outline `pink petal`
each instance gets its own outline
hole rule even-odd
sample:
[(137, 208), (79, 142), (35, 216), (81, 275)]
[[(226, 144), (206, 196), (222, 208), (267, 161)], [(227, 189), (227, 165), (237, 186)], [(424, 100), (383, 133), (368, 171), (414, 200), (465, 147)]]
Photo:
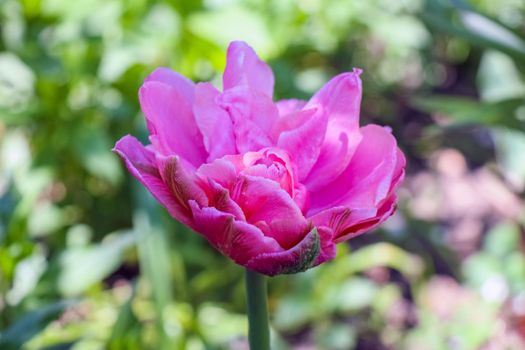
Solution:
[(272, 139), (272, 129), (275, 122), (278, 118), (278, 112), (270, 97), (253, 90), (249, 90), (245, 88), (235, 88), (226, 91), (219, 97), (219, 105), (227, 111), (233, 123), (233, 131), (235, 135), (236, 148), (241, 153), (245, 153), (251, 151), (258, 151), (262, 148), (271, 146), (275, 143)]
[(222, 212), (215, 208), (211, 207), (205, 207), (201, 208), (196, 202), (190, 201), (195, 224), (194, 226), (195, 230), (205, 236), (214, 247), (237, 263), (243, 265), (255, 256), (267, 253), (282, 251), (281, 247), (273, 238), (265, 236), (258, 228), (245, 222), (235, 220), (234, 216), (228, 213)]
[(171, 191), (166, 185), (162, 179), (160, 174), (156, 166), (155, 154), (150, 150), (143, 146), (138, 140), (131, 136), (127, 135), (120, 139), (116, 144), (113, 150), (122, 158), (131, 174), (148, 189), (151, 194), (167, 209), (170, 215), (179, 221), (187, 225), (191, 225), (191, 219), (177, 200)]
[(288, 99), (286, 100), (281, 100), (276, 102), (275, 104), (278, 110), (280, 118), (281, 117), (282, 117), (300, 110), (306, 105), (306, 101), (302, 100), (294, 99)]
[(342, 206), (337, 206), (322, 211), (308, 218), (310, 219), (313, 225), (320, 227), (327, 227), (331, 229), (333, 233), (333, 240), (342, 235), (350, 228), (362, 223), (376, 218), (378, 211), (376, 208), (354, 209)]
[(388, 129), (374, 125), (362, 128), (363, 139), (345, 172), (335, 181), (320, 192), (312, 193), (312, 204), (309, 214), (309, 218), (314, 225), (330, 227), (334, 232), (334, 241), (339, 242), (352, 238), (374, 228), (388, 218), (394, 212), (396, 200), (395, 190), (404, 176), (404, 170), (406, 162), (403, 154), (397, 147), (396, 142)]
[(379, 225), (383, 222), (393, 214), (396, 208), (396, 203), (397, 197), (393, 192), (389, 197), (382, 202), (375, 216), (355, 222), (347, 227), (337, 235), (334, 239), (337, 243), (353, 238), (359, 235), (371, 230)]
[(202, 188), (198, 186), (198, 182), (197, 179), (190, 169), (191, 165), (184, 165), (184, 160), (180, 159), (176, 156), (168, 156), (168, 157), (157, 154), (156, 157), (157, 166), (161, 177), (166, 185), (171, 191), (184, 211), (188, 216), (192, 213), (188, 203), (190, 200), (194, 200), (200, 205), (208, 205), (208, 199)]
[(291, 274), (301, 272), (306, 270), (314, 265), (319, 254), (320, 250), (320, 237), (315, 227), (296, 245), (285, 251), (272, 252), (259, 254), (248, 261), (245, 266), (250, 269), (266, 275), (272, 276), (280, 274)]
[(299, 181), (304, 180), (318, 159), (321, 149), (320, 147), (325, 137), (327, 122), (327, 115), (319, 105), (290, 114), (280, 119), (275, 126), (278, 137), (277, 146), (287, 151), (296, 167)]
[(233, 125), (228, 113), (221, 107), (217, 103), (220, 92), (209, 83), (200, 83), (196, 85), (195, 94), (195, 102), (193, 108), (197, 125), (203, 136), (204, 145), (209, 154), (206, 162), (210, 162), (225, 155), (237, 154)]
[(287, 249), (297, 244), (304, 236), (308, 231), (308, 224), (300, 209), (287, 192), (280, 188), (279, 184), (271, 180), (259, 177), (249, 176), (243, 176), (237, 186), (241, 187), (239, 191), (231, 191), (232, 199), (237, 202), (242, 209), (248, 222), (260, 228), (266, 236), (273, 237), (283, 248)]
[(260, 60), (253, 49), (243, 41), (235, 41), (229, 44), (227, 55), (227, 62), (223, 77), (223, 87), (225, 91), (234, 87), (243, 86), (259, 92), (271, 98), (273, 95), (274, 77), (271, 69), (267, 64)]
[(180, 74), (168, 68), (163, 67), (159, 67), (154, 70), (150, 75), (146, 77), (145, 82), (159, 82), (168, 85), (177, 91), (185, 100), (189, 101), (193, 101), (194, 97), (194, 90), (195, 86), (194, 82)]
[(351, 209), (360, 208), (375, 208), (380, 202), (386, 198), (390, 191), (396, 169), (400, 170), (401, 162), (398, 166), (398, 151), (396, 141), (389, 131), (377, 125), (369, 125), (361, 129), (363, 138), (350, 162), (344, 172), (335, 180), (318, 191), (311, 192), (309, 217), (325, 209), (341, 205)]
[(310, 200), (309, 196), (309, 192), (303, 184), (297, 183), (293, 191), (293, 199), (296, 204), (300, 208), (301, 212), (306, 213), (308, 209)]
[(244, 175), (258, 176), (272, 180), (278, 183), (282, 189), (289, 193), (292, 198), (296, 190), (295, 188), (297, 181), (290, 159), (287, 153), (281, 149), (277, 148), (265, 148), (258, 152), (250, 152), (246, 153), (240, 157), (242, 160), (241, 164), (243, 168), (238, 168), (238, 172)]
[(355, 68), (351, 73), (340, 74), (331, 80), (315, 94), (305, 107), (318, 104), (322, 105), (328, 117), (326, 133), (318, 159), (304, 183), (311, 191), (315, 191), (332, 181), (343, 172), (352, 157), (354, 151), (361, 138), (359, 131), (359, 114), (362, 90), (360, 77), (361, 71)]
[(209, 178), (223, 187), (228, 189), (233, 186), (237, 179), (238, 170), (236, 165), (237, 159), (241, 156), (228, 156), (223, 158), (214, 160), (214, 161), (208, 164), (203, 164), (197, 171), (198, 176), (205, 181)]
[(227, 213), (233, 215), (236, 220), (247, 221), (241, 207), (234, 201), (231, 198), (229, 191), (225, 188), (210, 178), (208, 178), (208, 194), (209, 202), (208, 206), (213, 207), (222, 212)]
[(403, 153), (399, 148), (397, 151), (397, 158), (396, 165), (394, 171), (393, 179), (391, 185), (390, 191), (394, 190), (403, 180), (405, 175), (406, 159)]
[(324, 262), (334, 259), (336, 256), (336, 244), (334, 240), (334, 233), (332, 229), (324, 226), (318, 226), (317, 228), (319, 233), (321, 242), (320, 253), (315, 261), (314, 266), (316, 266)]
[(206, 160), (207, 154), (203, 144), (202, 137), (194, 119), (192, 109), (193, 100), (188, 100), (187, 95), (188, 91), (184, 88), (171, 86), (159, 81), (146, 81), (140, 89), (139, 96), (141, 107), (146, 117), (148, 123), (148, 127), (152, 136), (152, 142), (163, 155), (178, 155), (185, 159), (195, 166), (198, 166)]

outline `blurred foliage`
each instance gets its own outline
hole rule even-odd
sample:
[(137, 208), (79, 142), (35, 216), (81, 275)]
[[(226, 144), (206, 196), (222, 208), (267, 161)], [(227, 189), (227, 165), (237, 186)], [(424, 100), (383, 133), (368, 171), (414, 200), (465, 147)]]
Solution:
[[(275, 349), (462, 349), (522, 349), (525, 332), (525, 261), (522, 205), (525, 186), (525, 2), (521, 0), (449, 0), (357, 1), (335, 0), (191, 0), (1, 0), (0, 5), (0, 349), (243, 349), (246, 326), (242, 270), (222, 257), (201, 238), (170, 219), (162, 208), (126, 174), (110, 147), (123, 134), (145, 135), (144, 123), (138, 106), (137, 91), (144, 77), (157, 66), (168, 66), (198, 81), (210, 80), (219, 86), (228, 41), (245, 39), (271, 64), (276, 76), (276, 98), (307, 98), (333, 75), (356, 66), (364, 69), (363, 123), (390, 124), (409, 160), (409, 175), (401, 194), (400, 211), (380, 230), (339, 246), (337, 259), (300, 275), (275, 277), (269, 283)], [(464, 213), (452, 206), (462, 200), (464, 185), (453, 187), (459, 181), (469, 181), (486, 202), (502, 210), (480, 209), (471, 203)], [(440, 181), (457, 196), (450, 199), (439, 185)], [(458, 180), (458, 158), (467, 168)]]

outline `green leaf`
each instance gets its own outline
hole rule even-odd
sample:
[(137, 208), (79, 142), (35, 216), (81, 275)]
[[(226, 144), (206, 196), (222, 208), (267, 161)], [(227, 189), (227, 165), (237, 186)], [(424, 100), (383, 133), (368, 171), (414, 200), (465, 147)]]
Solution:
[(330, 323), (316, 330), (315, 336), (316, 344), (322, 349), (342, 350), (351, 349), (355, 347), (357, 339), (357, 334), (356, 330), (350, 325), (346, 323), (338, 323), (332, 324)]
[(492, 102), (515, 98), (521, 98), (525, 97), (525, 84), (515, 63), (509, 56), (494, 50), (487, 50), (482, 56), (478, 70), (477, 79), (477, 86), (483, 101)]
[(162, 222), (159, 211), (159, 207), (149, 193), (143, 188), (136, 185), (136, 195), (139, 209), (133, 214), (133, 222), (140, 262), (140, 267), (142, 274), (151, 286), (156, 314), (156, 322), (157, 330), (161, 335), (157, 349), (172, 349), (178, 341), (166, 332), (164, 317), (165, 310), (174, 302), (173, 281), (170, 254), (170, 240), (165, 228), (160, 223)]
[(110, 238), (98, 245), (94, 245), (83, 247), (74, 246), (64, 251), (60, 258), (60, 272), (58, 280), (58, 288), (61, 293), (65, 295), (76, 295), (84, 291), (92, 285), (102, 280), (117, 268), (122, 262), (122, 256), (126, 248), (131, 247), (134, 241), (134, 236), (130, 233), (122, 233)]
[(367, 307), (371, 305), (378, 290), (377, 286), (369, 280), (364, 278), (355, 277), (348, 280), (341, 284), (329, 286), (322, 295), (323, 299), (323, 309), (350, 313)]
[(93, 127), (88, 127), (84, 126), (76, 131), (73, 141), (74, 150), (81, 161), (86, 170), (92, 174), (106, 180), (112, 184), (118, 183), (123, 175), (120, 163), (117, 158), (111, 151), (111, 147), (112, 143), (107, 135), (97, 130)]
[(419, 256), (411, 254), (396, 246), (385, 242), (383, 242), (364, 247), (350, 254), (338, 263), (339, 266), (346, 265), (347, 272), (357, 273), (365, 271), (378, 266), (390, 267), (399, 271), (408, 277), (413, 278), (419, 277), (422, 273), (424, 268), (423, 262)]
[(76, 342), (65, 342), (67, 343), (62, 343), (53, 345), (42, 349), (43, 350), (67, 350), (72, 349)]
[(483, 245), (483, 250), (496, 257), (503, 258), (507, 256), (519, 247), (520, 241), (520, 234), (519, 227), (515, 223), (509, 222), (504, 222), (494, 227), (488, 232)]
[(70, 306), (72, 303), (68, 301), (64, 301), (49, 305), (48, 305), (34, 311), (32, 311), (22, 316), (9, 328), (0, 334), (0, 349), (5, 350), (18, 350), (22, 348), (22, 346), (46, 328), (48, 324), (56, 319), (62, 314), (66, 307)]
[(525, 127), (525, 122), (519, 119), (519, 109), (525, 105), (524, 100), (520, 98), (514, 99), (509, 99), (492, 103), (486, 102), (482, 102), (469, 98), (444, 95), (435, 95), (424, 97), (420, 96), (412, 99), (411, 102), (414, 107), (428, 113), (441, 113), (446, 115), (451, 118), (451, 125), (477, 124), (481, 124), (489, 126), (505, 126), (512, 129), (523, 130)]
[(501, 259), (487, 253), (483, 252), (471, 256), (463, 263), (462, 267), (463, 273), (469, 285), (477, 289), (481, 289), (486, 281), (492, 278), (497, 278), (503, 275), (503, 268)]
[(201, 12), (193, 14), (188, 18), (188, 25), (190, 30), (194, 33), (213, 42), (218, 44), (223, 47), (227, 46), (231, 40), (240, 39), (249, 42), (262, 57), (263, 57), (276, 50), (274, 42), (270, 36), (268, 29), (263, 19), (259, 13), (247, 9), (241, 6), (230, 6), (219, 10), (207, 12)]
[[(428, 0), (426, 9), (421, 15), (421, 17), (427, 25), (433, 29), (461, 38), (472, 44), (486, 48), (492, 48), (505, 53), (511, 56), (519, 62), (523, 62), (525, 58), (525, 42), (522, 38), (499, 23), (481, 14), (470, 9), (455, 7), (449, 2), (447, 7), (441, 0)], [(454, 21), (453, 17), (459, 17), (459, 21)]]
[(140, 349), (141, 346), (140, 341), (140, 334), (139, 330), (141, 325), (139, 321), (133, 312), (132, 307), (132, 303), (135, 297), (136, 290), (136, 286), (133, 286), (133, 291), (131, 296), (121, 307), (116, 321), (113, 327), (108, 343), (108, 348), (113, 350), (122, 349)]
[[(523, 154), (525, 154), (525, 133), (521, 130), (512, 130), (504, 128), (494, 128), (492, 132), (495, 142), (496, 159), (506, 178), (510, 182), (520, 189), (525, 188), (525, 163), (523, 160)], [(525, 112), (525, 107), (522, 111)]]

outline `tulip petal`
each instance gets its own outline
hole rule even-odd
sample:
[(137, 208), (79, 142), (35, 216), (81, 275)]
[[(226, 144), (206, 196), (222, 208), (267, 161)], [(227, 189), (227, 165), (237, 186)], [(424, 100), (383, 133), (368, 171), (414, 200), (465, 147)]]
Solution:
[(301, 181), (307, 176), (319, 157), (321, 149), (320, 147), (325, 136), (327, 124), (327, 116), (323, 111), (322, 106), (311, 106), (310, 108), (295, 112), (279, 119), (278, 123), (275, 126), (279, 135), (278, 138), (277, 146), (287, 151), (296, 167), (298, 180)]
[(209, 154), (206, 162), (210, 162), (225, 155), (237, 154), (233, 124), (227, 111), (218, 105), (217, 102), (220, 92), (209, 83), (198, 83), (195, 89), (195, 102), (193, 108), (197, 125), (203, 136), (204, 145)]
[(237, 175), (238, 171), (235, 162), (239, 156), (226, 156), (226, 157), (214, 160), (213, 162), (207, 164), (203, 164), (197, 171), (198, 176), (205, 181), (207, 181), (207, 179), (211, 179), (226, 189), (230, 189), (233, 185), (237, 179)]
[(278, 112), (270, 97), (253, 90), (240, 87), (231, 89), (224, 92), (219, 98), (219, 105), (227, 111), (233, 123), (233, 129), (237, 150), (241, 153), (252, 151), (257, 151), (262, 148), (272, 146), (274, 143), (271, 137), (272, 128), (278, 118)]
[(222, 212), (228, 213), (233, 215), (236, 220), (247, 221), (241, 207), (234, 201), (232, 200), (228, 190), (210, 178), (208, 178), (209, 190), (209, 206), (217, 209)]
[(287, 249), (297, 244), (308, 231), (308, 224), (300, 209), (287, 192), (280, 188), (279, 184), (271, 180), (264, 178), (252, 176), (242, 176), (236, 186), (241, 190), (231, 190), (231, 197), (238, 203), (243, 210), (248, 222), (260, 228), (264, 234), (277, 240), (282, 247)]
[(320, 252), (312, 266), (316, 266), (324, 262), (334, 259), (336, 255), (336, 244), (334, 241), (334, 232), (331, 228), (324, 226), (316, 226), (320, 237)]
[(355, 237), (361, 234), (371, 230), (379, 225), (391, 216), (395, 212), (396, 206), (397, 196), (393, 192), (389, 197), (384, 200), (379, 207), (375, 216), (366, 220), (362, 220), (361, 222), (358, 222), (353, 225), (346, 228), (336, 236), (334, 240), (338, 243)]
[(306, 105), (307, 101), (296, 99), (287, 99), (285, 100), (281, 100), (276, 102), (275, 104), (278, 110), (280, 118), (281, 117), (282, 117), (300, 110)]
[(338, 241), (338, 237), (345, 235), (351, 231), (351, 228), (363, 223), (376, 219), (378, 215), (378, 211), (376, 208), (360, 209), (352, 209), (342, 206), (337, 206), (322, 211), (309, 218), (313, 225), (320, 227), (329, 227), (333, 232), (333, 239)]
[(325, 137), (322, 144), (319, 156), (316, 162), (304, 183), (311, 191), (315, 191), (332, 181), (345, 170), (361, 138), (359, 131), (359, 115), (362, 91), (360, 78), (361, 70), (355, 69), (350, 73), (343, 73), (332, 79), (315, 94), (305, 107), (305, 109), (312, 105), (321, 104), (328, 118)]
[(234, 41), (228, 46), (227, 57), (227, 62), (223, 77), (223, 85), (224, 91), (235, 87), (242, 86), (250, 88), (252, 90), (257, 91), (271, 98), (273, 97), (274, 77), (271, 68), (264, 62), (260, 59), (252, 48), (244, 42), (240, 41)]
[(170, 215), (179, 221), (187, 225), (191, 225), (191, 219), (187, 216), (185, 211), (175, 197), (171, 191), (162, 179), (157, 167), (154, 152), (146, 148), (134, 137), (127, 135), (120, 139), (116, 144), (113, 150), (123, 159), (127, 168), (132, 175), (147, 188), (152, 195), (166, 208)]
[(298, 244), (285, 251), (268, 253), (263, 253), (249, 260), (245, 266), (250, 269), (269, 276), (274, 276), (280, 274), (291, 274), (305, 271), (314, 264), (319, 254), (321, 244), (319, 235), (316, 228), (313, 228)]
[(314, 225), (330, 227), (334, 232), (334, 242), (340, 242), (352, 238), (377, 226), (393, 214), (397, 197), (394, 191), (404, 176), (404, 169), (406, 162), (404, 155), (397, 147), (395, 139), (387, 129), (374, 125), (370, 125), (362, 129), (363, 139), (349, 165), (343, 174), (329, 186), (325, 187), (321, 192), (312, 194), (312, 205), (308, 216)]
[(157, 154), (156, 157), (157, 167), (164, 182), (171, 191), (184, 211), (186, 215), (191, 216), (191, 210), (188, 204), (190, 200), (196, 201), (199, 205), (204, 206), (208, 204), (208, 199), (204, 191), (197, 184), (197, 179), (189, 170), (189, 165), (184, 166), (184, 160), (180, 159), (176, 156), (168, 156), (168, 157)]
[(281, 247), (275, 239), (265, 236), (261, 230), (254, 226), (242, 221), (237, 221), (232, 214), (222, 212), (215, 208), (211, 207), (201, 207), (194, 201), (190, 201), (190, 205), (195, 223), (194, 228), (197, 232), (203, 235), (214, 247), (237, 263), (243, 265), (254, 256), (280, 251), (282, 251)]
[(329, 225), (334, 231), (334, 236), (333, 241), (337, 243), (353, 238), (373, 229), (390, 217), (395, 212), (397, 196), (392, 192), (379, 206), (377, 210), (358, 209), (351, 211), (347, 208), (343, 207), (337, 207), (326, 210), (318, 214), (311, 218), (313, 223), (317, 225)]
[(159, 82), (168, 85), (174, 89), (187, 101), (193, 101), (194, 97), (194, 92), (195, 86), (194, 82), (180, 74), (168, 68), (163, 67), (159, 67), (154, 70), (151, 74), (146, 77), (145, 82)]
[(392, 182), (390, 190), (394, 190), (403, 180), (405, 175), (406, 159), (403, 153), (399, 148), (397, 151), (397, 159)]
[(395, 171), (401, 171), (403, 162), (398, 163), (398, 152), (396, 140), (388, 130), (376, 125), (369, 125), (361, 129), (363, 137), (352, 159), (343, 173), (328, 185), (315, 192), (311, 192), (309, 216), (314, 215), (322, 210), (340, 205), (353, 209), (358, 208), (362, 209), (371, 208), (376, 208), (378, 204), (386, 198), (391, 189)]
[(207, 157), (207, 153), (204, 147), (201, 133), (197, 127), (192, 111), (193, 100), (188, 100), (184, 93), (184, 89), (175, 88), (162, 82), (156, 81), (146, 81), (140, 89), (139, 96), (141, 107), (146, 117), (149, 130), (152, 137), (152, 141), (159, 152), (165, 155), (178, 155), (185, 159), (196, 167), (203, 163)]

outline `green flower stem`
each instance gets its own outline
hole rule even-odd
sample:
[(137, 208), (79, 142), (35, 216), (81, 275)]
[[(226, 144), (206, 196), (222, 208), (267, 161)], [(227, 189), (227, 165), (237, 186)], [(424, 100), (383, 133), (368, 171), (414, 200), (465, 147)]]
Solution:
[(246, 269), (246, 285), (247, 305), (249, 328), (249, 333), (248, 337), (251, 350), (270, 350), (270, 341), (268, 315), (267, 296), (267, 286), (265, 276), (253, 271)]

